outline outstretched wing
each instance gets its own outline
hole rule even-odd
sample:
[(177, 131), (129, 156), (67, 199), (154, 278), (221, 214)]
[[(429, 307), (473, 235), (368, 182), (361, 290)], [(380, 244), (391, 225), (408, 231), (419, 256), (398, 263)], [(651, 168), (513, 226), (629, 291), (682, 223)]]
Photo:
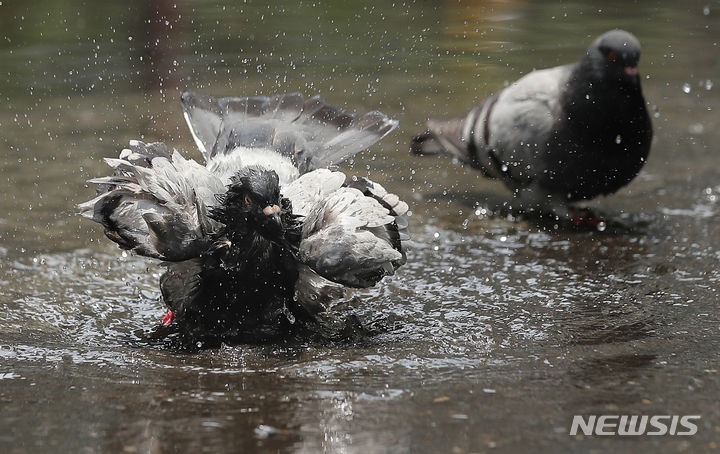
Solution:
[(234, 173), (241, 167), (253, 164), (262, 164), (275, 170), (279, 174), (282, 185), (288, 183), (300, 175), (316, 169), (340, 163), (378, 141), (397, 126), (397, 122), (376, 111), (357, 116), (327, 104), (317, 96), (307, 100), (297, 93), (285, 94), (272, 97), (235, 97), (215, 99), (205, 94), (187, 91), (182, 94), (181, 99), (186, 120), (209, 168), (224, 178)]
[(170, 154), (163, 143), (146, 144), (138, 141), (130, 141), (130, 148), (122, 151), (119, 159), (106, 159), (107, 163), (116, 170), (112, 176), (93, 179), (88, 182), (99, 184), (97, 197), (78, 206), (81, 214), (103, 225), (106, 236), (123, 248), (142, 255), (168, 261), (183, 261), (198, 256), (209, 245), (209, 233), (219, 229), (219, 224), (207, 216), (207, 209), (215, 203), (215, 194), (223, 194), (226, 189), (219, 178), (194, 161), (185, 159), (177, 152)]
[(396, 196), (390, 194), (381, 186), (366, 179), (346, 180), (344, 173), (320, 169), (304, 175), (283, 189), (283, 195), (292, 201), (294, 213), (305, 216), (299, 253), (300, 260), (321, 276), (331, 281), (354, 287), (367, 287), (373, 285), (383, 277), (392, 273), (405, 262), (405, 243), (409, 238), (407, 231), (407, 223), (403, 217), (409, 207)]

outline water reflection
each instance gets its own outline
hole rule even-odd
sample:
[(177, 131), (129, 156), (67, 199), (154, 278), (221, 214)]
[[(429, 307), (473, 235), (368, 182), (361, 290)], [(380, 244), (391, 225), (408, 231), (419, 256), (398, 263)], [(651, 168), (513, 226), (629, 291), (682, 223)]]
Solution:
[[(287, 421), (296, 410), (300, 400), (295, 396), (282, 397), (272, 394), (264, 395), (256, 391), (270, 387), (280, 387), (277, 379), (270, 375), (246, 376), (241, 379), (242, 386), (238, 386), (236, 379), (229, 380), (226, 374), (206, 374), (190, 371), (180, 376), (169, 370), (158, 371), (155, 386), (144, 390), (136, 390), (140, 397), (128, 402), (125, 396), (108, 396), (110, 400), (121, 403), (117, 423), (106, 427), (106, 442), (104, 449), (113, 452), (127, 452), (134, 449), (138, 452), (150, 452), (219, 450), (231, 446), (239, 451), (271, 451), (286, 450), (302, 440), (299, 425)], [(144, 415), (140, 419), (133, 415)], [(196, 391), (200, 387), (205, 391)]]
[(649, 376), (657, 372), (657, 355), (648, 353), (641, 353), (629, 354), (621, 353), (605, 355), (601, 358), (596, 358), (575, 361), (568, 369), (569, 381), (578, 388), (586, 391), (581, 398), (569, 400), (568, 404), (574, 414), (586, 414), (596, 412), (619, 411), (622, 407), (622, 412), (627, 414), (642, 413), (643, 399), (647, 400), (647, 391), (645, 387)]
[(562, 324), (562, 329), (568, 338), (567, 343), (572, 344), (590, 345), (626, 342), (644, 338), (654, 333), (654, 327), (658, 322), (645, 310), (636, 306), (637, 302), (618, 302), (591, 300), (578, 302), (571, 312), (558, 318), (558, 322)]

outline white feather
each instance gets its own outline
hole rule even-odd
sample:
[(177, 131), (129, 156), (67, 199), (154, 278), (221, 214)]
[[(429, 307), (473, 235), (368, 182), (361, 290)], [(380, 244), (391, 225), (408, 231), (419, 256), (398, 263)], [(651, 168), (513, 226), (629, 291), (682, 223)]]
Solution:
[(341, 188), (345, 181), (346, 177), (344, 173), (340, 172), (334, 172), (327, 169), (318, 169), (301, 176), (286, 186), (282, 188), (282, 194), (292, 202), (294, 214), (306, 216), (315, 205), (323, 201), (332, 193)]
[(208, 163), (208, 169), (220, 178), (226, 185), (230, 183), (230, 177), (234, 175), (239, 169), (252, 165), (259, 165), (271, 170), (274, 170), (278, 175), (281, 187), (288, 184), (298, 178), (299, 172), (290, 159), (280, 154), (273, 150), (262, 148), (237, 147), (230, 152), (214, 156)]

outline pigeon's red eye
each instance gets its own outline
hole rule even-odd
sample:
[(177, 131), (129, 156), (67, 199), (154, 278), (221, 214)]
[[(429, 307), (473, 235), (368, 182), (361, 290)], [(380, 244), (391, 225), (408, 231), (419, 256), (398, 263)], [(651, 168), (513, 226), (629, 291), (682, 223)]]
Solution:
[(611, 51), (610, 51), (608, 55), (609, 60), (612, 60), (610, 61), (615, 62), (616, 60), (616, 56), (615, 52)]
[(252, 202), (250, 198), (246, 195), (244, 197), (244, 201), (247, 206), (251, 206), (252, 204)]

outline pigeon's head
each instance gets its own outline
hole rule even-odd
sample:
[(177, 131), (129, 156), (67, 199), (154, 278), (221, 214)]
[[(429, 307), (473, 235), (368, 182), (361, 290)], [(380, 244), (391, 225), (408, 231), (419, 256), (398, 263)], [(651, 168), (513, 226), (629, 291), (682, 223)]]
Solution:
[(252, 229), (271, 241), (280, 241), (283, 234), (283, 226), (281, 214), (283, 204), (280, 196), (279, 178), (276, 172), (259, 166), (249, 166), (242, 169), (231, 178), (231, 182), (226, 193), (217, 197), (220, 205), (212, 210), (212, 217), (226, 225), (229, 231), (247, 232)]
[(600, 72), (604, 77), (620, 81), (639, 82), (638, 68), (637, 68), (640, 57), (641, 48), (638, 39), (630, 33), (625, 31), (616, 29), (607, 32), (598, 37), (592, 44), (588, 50), (587, 56), (595, 70)]

